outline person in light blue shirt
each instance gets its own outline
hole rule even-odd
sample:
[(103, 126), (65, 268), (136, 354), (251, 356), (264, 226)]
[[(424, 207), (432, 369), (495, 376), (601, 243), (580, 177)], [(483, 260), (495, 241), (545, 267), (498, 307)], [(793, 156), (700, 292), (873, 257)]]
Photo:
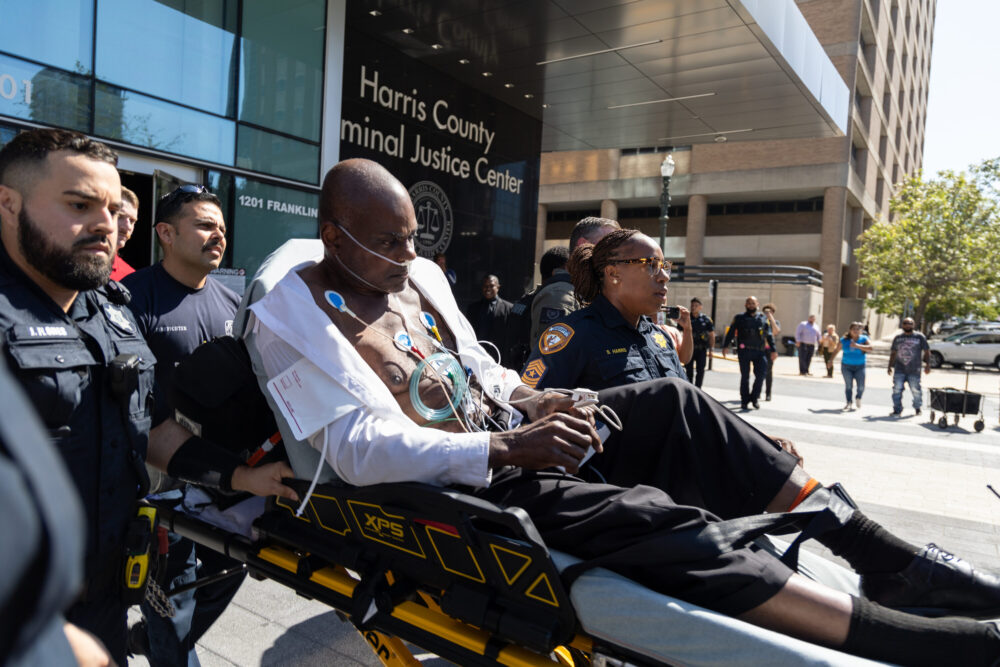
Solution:
[[(843, 410), (848, 411), (861, 408), (861, 400), (865, 386), (866, 354), (873, 350), (868, 337), (862, 333), (863, 326), (862, 322), (852, 322), (847, 333), (840, 341), (838, 349), (843, 351), (841, 365), (842, 373), (845, 383), (846, 404)], [(852, 403), (852, 392), (856, 398)], [(856, 382), (856, 392), (852, 390)]]

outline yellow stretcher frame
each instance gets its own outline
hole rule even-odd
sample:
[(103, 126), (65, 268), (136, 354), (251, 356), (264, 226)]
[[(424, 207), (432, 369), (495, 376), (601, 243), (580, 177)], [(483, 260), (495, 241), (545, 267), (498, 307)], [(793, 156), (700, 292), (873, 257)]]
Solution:
[[(358, 621), (359, 604), (367, 609), (360, 616), (375, 610), (376, 604), (363, 596), (366, 582), (353, 570), (303, 549), (301, 545), (284, 542), (263, 530), (264, 538), (256, 542), (213, 526), (169, 506), (158, 504), (161, 526), (244, 563), (253, 577), (271, 579), (307, 597), (318, 600), (334, 608), (342, 618), (353, 623), (378, 659), (388, 667), (413, 667), (420, 664), (407, 643), (461, 665), (503, 665), (509, 667), (571, 667), (591, 664), (590, 656), (598, 646), (592, 638), (576, 630), (567, 639), (545, 651), (499, 637), (494, 633), (445, 613), (440, 604), (441, 591), (410, 581), (413, 591), (409, 598), (393, 602), (390, 610), (373, 614), (372, 618)], [(600, 643), (601, 654), (625, 658), (632, 664), (659, 664), (621, 649)], [(276, 498), (262, 520), (279, 513), (287, 523), (291, 514)], [(384, 586), (390, 588), (400, 583), (392, 569), (378, 574), (384, 578)], [(470, 497), (437, 489), (442, 496)]]

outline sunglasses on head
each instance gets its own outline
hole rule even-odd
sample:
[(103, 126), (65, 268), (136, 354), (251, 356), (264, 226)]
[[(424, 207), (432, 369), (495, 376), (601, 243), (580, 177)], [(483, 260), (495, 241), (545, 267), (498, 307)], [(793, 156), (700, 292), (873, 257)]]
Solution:
[(179, 198), (188, 195), (192, 195), (209, 192), (205, 186), (197, 184), (185, 184), (176, 188), (172, 191), (161, 198), (158, 204), (161, 208), (170, 204)]

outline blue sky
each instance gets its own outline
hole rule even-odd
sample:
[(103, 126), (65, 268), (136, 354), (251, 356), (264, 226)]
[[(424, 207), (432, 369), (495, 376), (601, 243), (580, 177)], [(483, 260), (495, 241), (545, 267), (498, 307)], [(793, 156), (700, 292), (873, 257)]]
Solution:
[(923, 166), (925, 176), (932, 176), (942, 169), (963, 170), (973, 163), (1000, 155), (1000, 76), (996, 73), (1000, 65), (1000, 0), (938, 0), (933, 42)]

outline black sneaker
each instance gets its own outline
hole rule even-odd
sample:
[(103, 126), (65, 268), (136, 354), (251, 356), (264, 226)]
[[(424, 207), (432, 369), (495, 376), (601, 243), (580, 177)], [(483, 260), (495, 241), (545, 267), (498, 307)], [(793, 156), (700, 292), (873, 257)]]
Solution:
[(752, 405), (754, 409), (760, 409), (759, 403), (757, 399), (755, 399), (752, 401)]
[(744, 402), (742, 402), (741, 405), (741, 410), (745, 411), (748, 410), (748, 403)]
[(919, 416), (923, 413), (922, 412), (920, 408), (916, 408), (915, 411), (915, 416)]
[(1000, 577), (977, 569), (967, 562), (943, 550), (932, 543), (925, 546), (905, 569), (893, 574), (870, 573), (862, 576), (860, 584), (861, 593), (870, 600), (884, 606), (929, 616), (957, 615), (975, 618), (995, 618), (1000, 610)]
[[(901, 417), (902, 413), (902, 411), (895, 411), (895, 410), (889, 415), (892, 417), (897, 418)], [(918, 413), (916, 414), (919, 414), (919, 410)]]

